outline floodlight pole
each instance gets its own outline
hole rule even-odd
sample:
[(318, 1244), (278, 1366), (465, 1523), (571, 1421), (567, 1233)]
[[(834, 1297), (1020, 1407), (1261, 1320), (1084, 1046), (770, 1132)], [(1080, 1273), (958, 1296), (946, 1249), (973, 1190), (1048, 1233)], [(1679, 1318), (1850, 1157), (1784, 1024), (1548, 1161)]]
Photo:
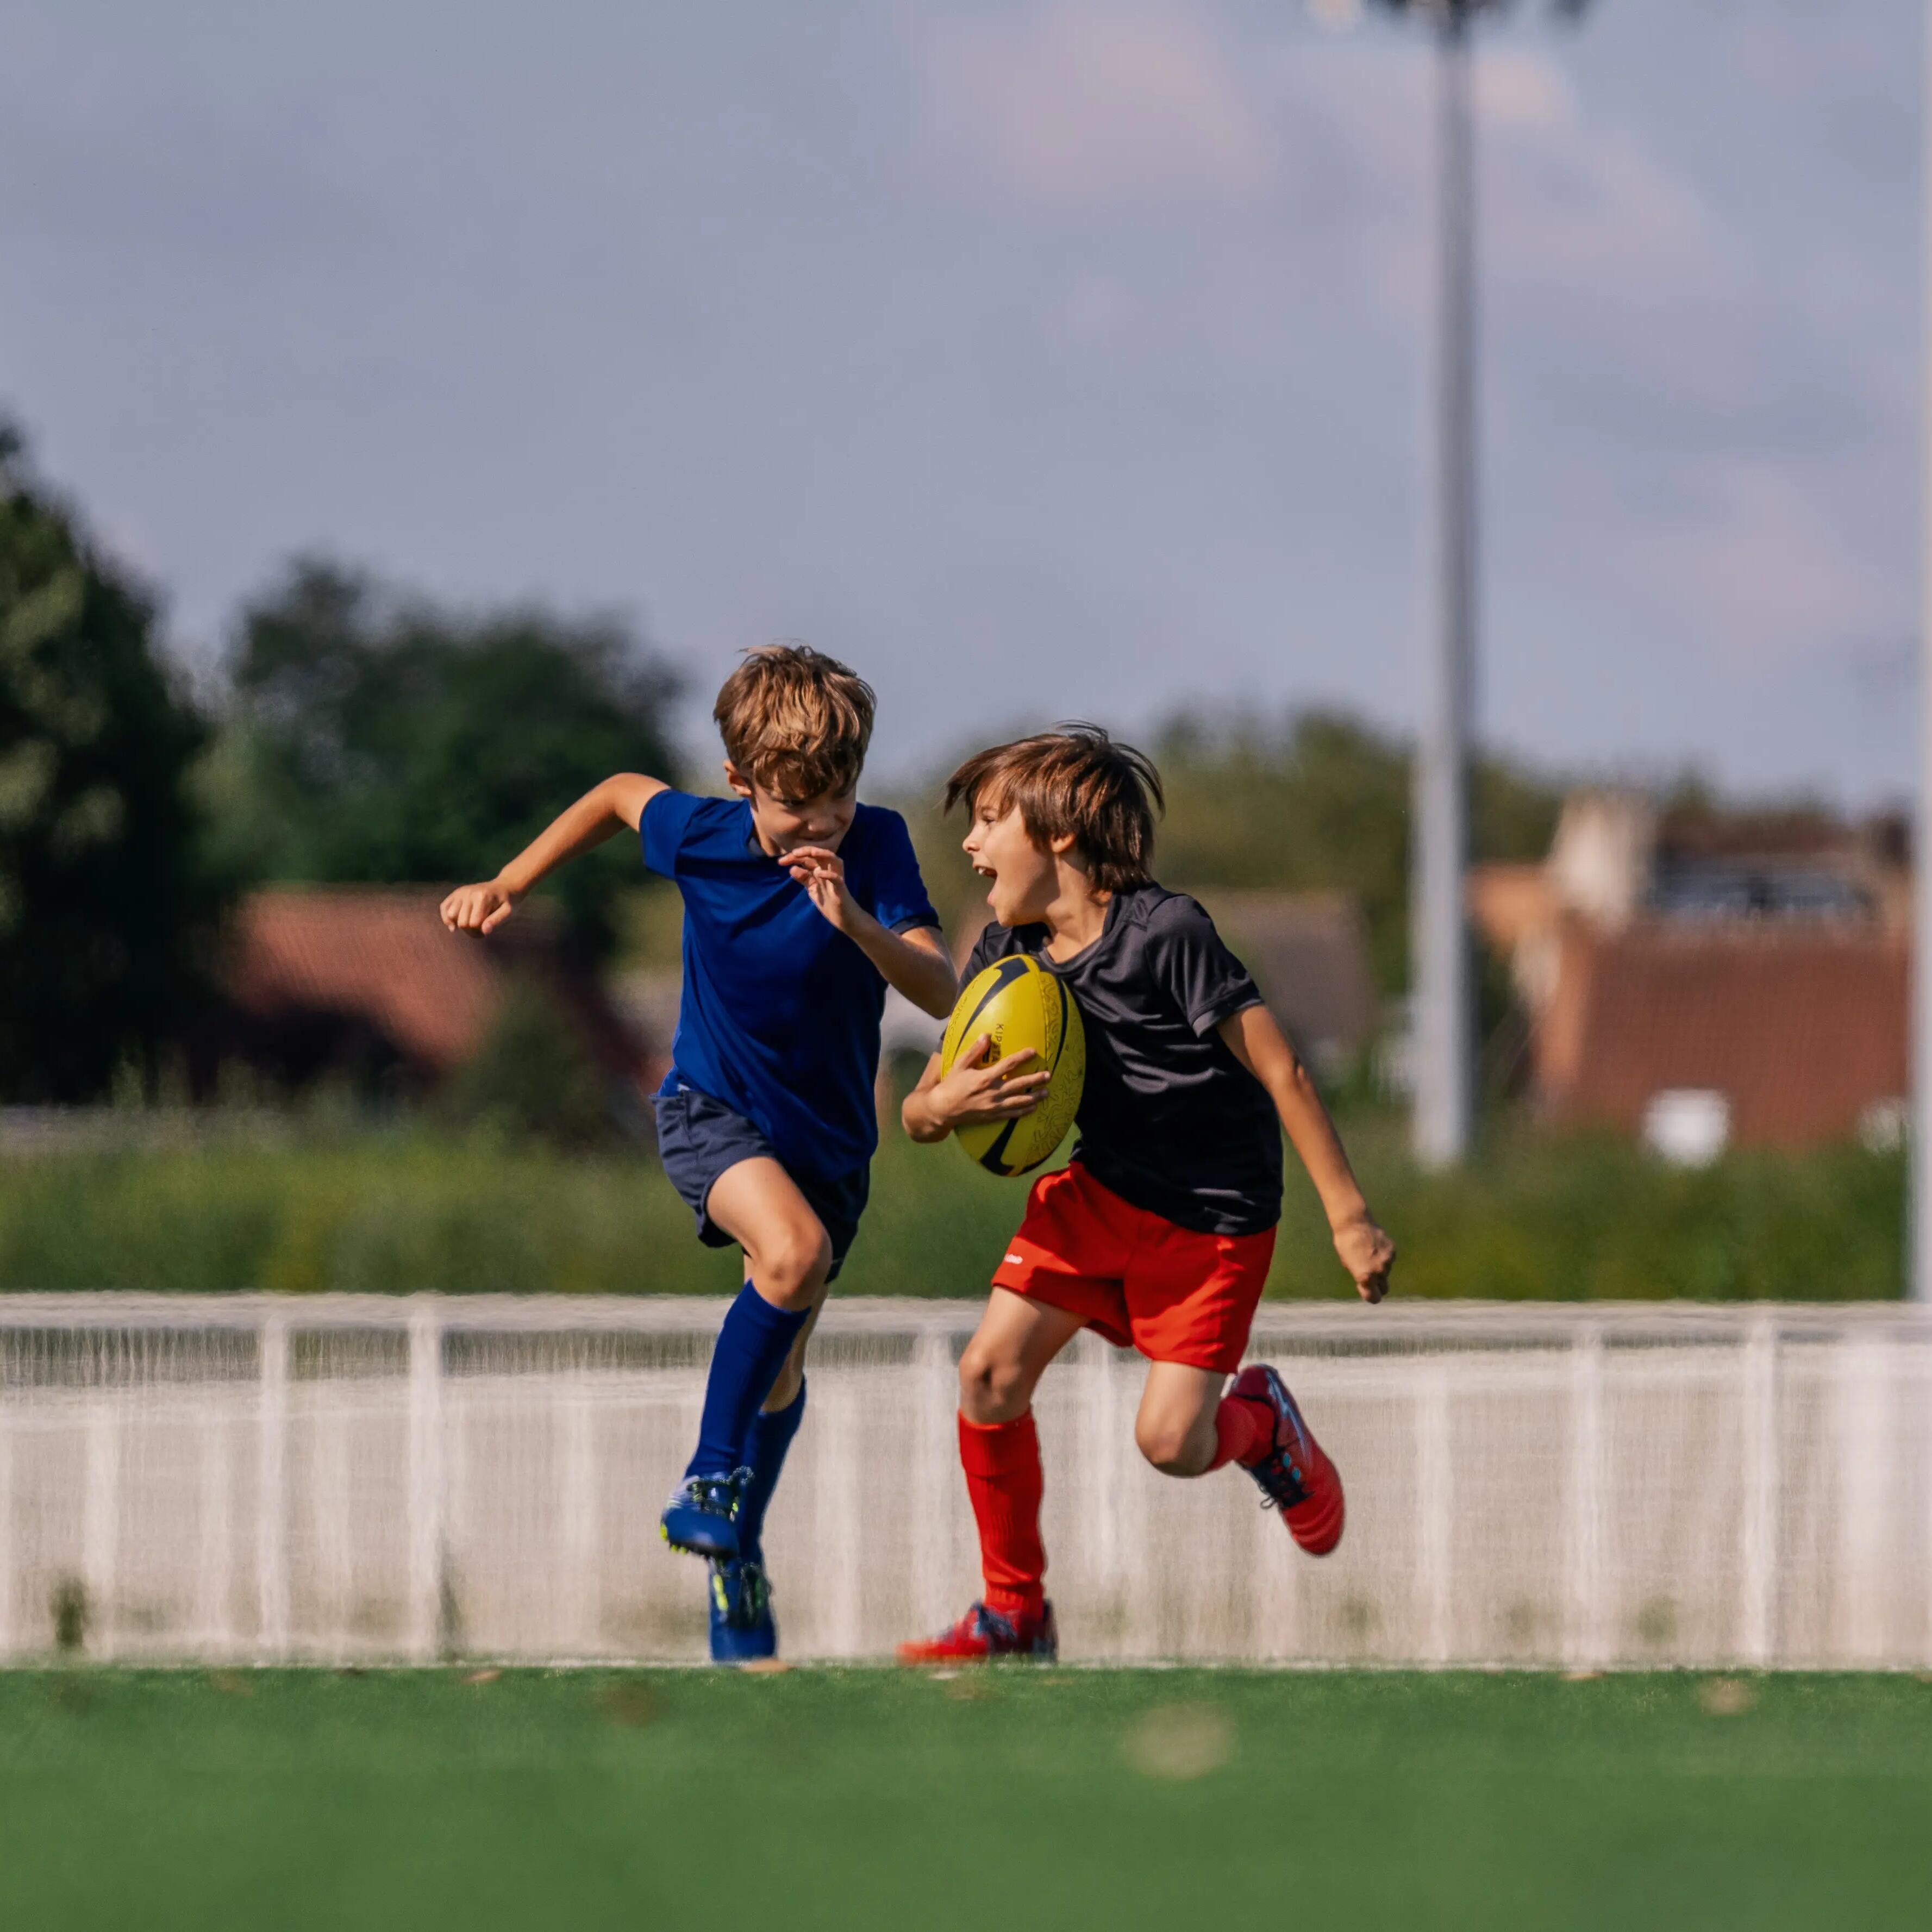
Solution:
[(1476, 638), (1475, 316), (1473, 151), (1469, 41), (1474, 0), (1435, 0), (1437, 167), (1434, 616), (1423, 670), (1413, 796), (1412, 861), (1414, 1154), (1426, 1166), (1458, 1163), (1468, 1152), (1472, 1125), (1474, 1052), (1471, 961), (1465, 902), (1465, 874), (1468, 849), (1468, 767)]
[(1916, 1302), (1932, 1304), (1932, 6), (1928, 6), (1925, 28), (1926, 64), (1924, 88), (1926, 140), (1922, 217), (1926, 240), (1924, 410), (1921, 635), (1919, 642), (1920, 717), (1918, 807), (1912, 844), (1915, 874), (1912, 984), (1912, 1120), (1908, 1243), (1909, 1292)]

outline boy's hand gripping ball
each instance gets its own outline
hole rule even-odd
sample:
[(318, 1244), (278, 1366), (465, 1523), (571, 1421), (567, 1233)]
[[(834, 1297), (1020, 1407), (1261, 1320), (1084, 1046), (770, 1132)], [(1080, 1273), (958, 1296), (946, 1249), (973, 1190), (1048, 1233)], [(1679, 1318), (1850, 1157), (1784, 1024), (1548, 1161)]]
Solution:
[(964, 988), (949, 1022), (940, 1047), (942, 1076), (950, 1072), (958, 1057), (982, 1036), (992, 1040), (988, 1064), (1018, 1052), (1030, 1051), (1035, 1057), (1024, 1072), (1046, 1071), (1050, 1077), (1033, 1112), (1011, 1119), (958, 1127), (955, 1136), (973, 1160), (993, 1174), (1015, 1177), (1037, 1168), (1052, 1156), (1072, 1124), (1081, 1100), (1086, 1062), (1084, 1033), (1079, 1010), (1060, 980), (1023, 953), (1000, 959), (983, 970)]

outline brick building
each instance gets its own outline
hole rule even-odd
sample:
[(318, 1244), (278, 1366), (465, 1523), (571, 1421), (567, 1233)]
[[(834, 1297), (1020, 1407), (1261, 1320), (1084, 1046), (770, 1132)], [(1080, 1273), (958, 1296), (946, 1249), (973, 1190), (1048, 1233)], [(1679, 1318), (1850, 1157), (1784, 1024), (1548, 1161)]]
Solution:
[(1910, 882), (1901, 839), (1894, 825), (1838, 827), (1808, 814), (1673, 824), (1634, 794), (1582, 794), (1567, 805), (1549, 860), (1540, 866), (1478, 868), (1471, 880), (1472, 910), (1486, 938), (1508, 956), (1528, 1024), (1529, 1086), (1533, 1100), (1552, 1120), (1646, 1132), (1677, 1096), (1702, 1096), (1738, 1142), (1792, 1145), (1895, 1132), (1909, 1082)]
[(436, 916), (441, 890), (428, 887), (268, 889), (248, 895), (236, 911), (222, 965), (223, 1005), (216, 1022), (194, 1045), (193, 1078), (204, 1090), (218, 1084), (223, 1065), (239, 1062), (284, 1089), (297, 1089), (325, 1076), (343, 1077), (375, 1094), (416, 1098), (432, 1091), (482, 1047), (512, 986), (524, 986), (552, 1006), (603, 1077), (619, 1114), (634, 1118), (662, 1071), (664, 1053), (612, 1005), (596, 975), (569, 957), (550, 905), (532, 900), (488, 941), (447, 932)]

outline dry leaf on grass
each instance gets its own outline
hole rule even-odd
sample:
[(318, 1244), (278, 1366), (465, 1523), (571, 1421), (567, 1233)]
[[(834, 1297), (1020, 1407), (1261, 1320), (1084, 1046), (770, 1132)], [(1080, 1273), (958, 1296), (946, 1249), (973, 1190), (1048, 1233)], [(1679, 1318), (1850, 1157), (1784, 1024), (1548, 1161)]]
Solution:
[(1710, 1678), (1700, 1685), (1698, 1695), (1702, 1708), (1710, 1715), (1724, 1717), (1742, 1715), (1751, 1710), (1757, 1699), (1754, 1688), (1744, 1679), (1729, 1676)]
[(659, 1700), (649, 1683), (633, 1680), (609, 1683), (601, 1688), (597, 1698), (598, 1706), (614, 1722), (635, 1729), (650, 1724), (659, 1714)]
[(1217, 1707), (1197, 1702), (1156, 1706), (1130, 1726), (1122, 1746), (1128, 1765), (1147, 1776), (1170, 1780), (1192, 1780), (1208, 1774), (1229, 1762), (1234, 1748), (1234, 1728), (1227, 1713)]

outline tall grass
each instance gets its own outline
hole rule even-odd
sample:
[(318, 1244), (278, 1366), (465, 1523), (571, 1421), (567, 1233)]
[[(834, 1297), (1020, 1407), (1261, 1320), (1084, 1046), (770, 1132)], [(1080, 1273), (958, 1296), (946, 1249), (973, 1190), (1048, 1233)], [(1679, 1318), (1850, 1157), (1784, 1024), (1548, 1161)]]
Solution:
[[(0, 1288), (410, 1292), (724, 1292), (736, 1277), (736, 1253), (704, 1250), (656, 1164), (640, 1154), (571, 1158), (500, 1142), (398, 1131), (260, 1148), (217, 1141), (198, 1146), (44, 1154), (0, 1160)], [(1425, 1176), (1407, 1160), (1397, 1123), (1370, 1118), (1348, 1130), (1370, 1198), (1402, 1246), (1397, 1290), (1413, 1296), (1837, 1299), (1896, 1297), (1902, 1283), (1903, 1161), (1847, 1147), (1794, 1156), (1740, 1154), (1698, 1174), (1676, 1173), (1616, 1142), (1511, 1132), (1495, 1139), (1463, 1172)], [(891, 1137), (874, 1169), (873, 1203), (840, 1285), (846, 1293), (980, 1296), (1022, 1208), (1024, 1186), (981, 1174), (950, 1148), (916, 1148)], [(1312, 1190), (1291, 1161), (1288, 1203), (1269, 1292), (1284, 1297), (1348, 1295)]]
[[(1352, 1124), (1346, 1134), (1370, 1202), (1402, 1247), (1396, 1280), (1404, 1294), (1520, 1299), (1860, 1300), (1897, 1298), (1903, 1292), (1905, 1164), (1902, 1156), (1840, 1144), (1798, 1154), (1741, 1151), (1699, 1172), (1670, 1169), (1636, 1148), (1610, 1137), (1556, 1136), (1518, 1126), (1492, 1136), (1466, 1171), (1424, 1175), (1406, 1156), (1405, 1129), (1388, 1119)], [(1291, 1164), (1287, 1206), (1270, 1294), (1322, 1293), (1335, 1276), (1313, 1191)]]

